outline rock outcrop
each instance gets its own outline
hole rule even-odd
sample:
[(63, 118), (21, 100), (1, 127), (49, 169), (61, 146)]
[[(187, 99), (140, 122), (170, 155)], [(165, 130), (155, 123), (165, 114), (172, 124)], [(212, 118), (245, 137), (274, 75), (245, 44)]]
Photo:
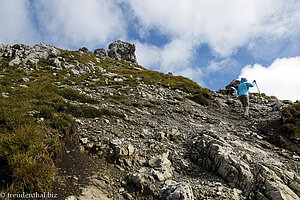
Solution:
[(137, 64), (137, 60), (136, 58), (135, 51), (136, 49), (134, 44), (130, 44), (130, 43), (117, 40), (110, 44), (109, 43), (108, 50), (106, 50), (102, 48), (94, 50), (95, 55), (100, 57), (107, 56), (114, 59), (119, 60), (124, 60), (132, 62)]
[(56, 57), (60, 55), (60, 51), (57, 49), (49, 45), (39, 44), (33, 46), (21, 44), (16, 44), (12, 46), (3, 44), (1, 44), (0, 47), (0, 52), (1, 52), (0, 56), (9, 57), (14, 58), (9, 62), (9, 66), (11, 66), (18, 65), (22, 63), (25, 64), (28, 62), (35, 64), (40, 61), (38, 60), (40, 59), (46, 59), (50, 56), (51, 57)]

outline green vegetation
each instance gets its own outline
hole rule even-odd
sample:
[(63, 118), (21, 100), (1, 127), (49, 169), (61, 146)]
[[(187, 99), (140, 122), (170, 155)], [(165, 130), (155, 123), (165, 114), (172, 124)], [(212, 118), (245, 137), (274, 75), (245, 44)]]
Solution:
[(267, 100), (270, 100), (272, 98), (268, 96), (263, 93), (262, 94), (258, 93), (251, 93), (255, 96), (257, 96), (262, 97)]
[(211, 105), (211, 100), (213, 100), (213, 98), (210, 93), (208, 89), (203, 89), (203, 91), (201, 92), (199, 92), (194, 95), (187, 97), (190, 99), (202, 105), (208, 106)]
[(285, 121), (282, 127), (286, 132), (295, 136), (299, 136), (300, 134), (300, 102), (299, 102), (290, 106), (284, 107), (283, 111), (283, 115), (285, 119)]
[(7, 162), (1, 163), (1, 169), (6, 169), (5, 171), (1, 170), (0, 176), (5, 177), (6, 181), (5, 185), (1, 183), (1, 190), (5, 190), (9, 192), (39, 192), (50, 191), (52, 178), (56, 170), (53, 163), (52, 158), (57, 150), (58, 146), (57, 147), (58, 141), (54, 138), (50, 138), (47, 134), (44, 126), (25, 124), (16, 128), (12, 131), (3, 131), (0, 136), (0, 150), (1, 160)]
[(211, 94), (209, 89), (204, 88), (200, 87), (197, 83), (187, 78), (180, 76), (175, 76), (154, 71), (148, 70), (136, 70), (132, 68), (120, 68), (122, 69), (117, 69), (115, 72), (122, 75), (131, 75), (135, 78), (131, 81), (134, 81), (130, 84), (137, 84), (137, 78), (140, 78), (146, 84), (160, 84), (165, 87), (168, 87), (175, 90), (176, 89), (186, 92), (191, 94), (191, 96), (187, 97), (198, 103), (202, 105), (210, 105), (210, 101), (214, 99)]
[[(22, 71), (15, 70), (15, 71), (8, 70), (3, 72), (4, 76), (0, 82), (1, 91), (8, 93), (9, 98), (0, 97), (0, 169), (1, 167), (0, 176), (6, 183), (0, 183), (0, 190), (7, 192), (39, 192), (50, 191), (52, 181), (56, 171), (53, 161), (57, 158), (59, 150), (59, 136), (70, 135), (76, 131), (76, 124), (74, 117), (96, 118), (103, 115), (124, 117), (122, 114), (108, 109), (100, 109), (85, 104), (79, 105), (69, 103), (66, 99), (83, 103), (91, 103), (96, 104), (100, 102), (88, 96), (79, 93), (78, 91), (67, 88), (60, 89), (52, 84), (51, 80), (48, 76), (24, 83), (18, 83), (18, 79), (28, 76)], [(20, 87), (19, 84), (25, 84), (29, 87)]]
[(57, 91), (57, 93), (66, 99), (73, 100), (71, 101), (76, 101), (84, 103), (88, 103), (95, 104), (99, 103), (99, 101), (93, 98), (86, 95), (82, 94), (78, 91), (70, 88), (64, 88), (62, 89)]
[[(58, 141), (57, 137), (52, 137), (48, 131), (47, 124), (42, 122), (39, 123), (37, 119), (32, 116), (28, 115), (28, 113), (38, 107), (42, 100), (38, 100), (43, 95), (39, 93), (41, 84), (37, 84), (36, 88), (16, 88), (9, 93), (9, 98), (0, 98), (0, 160), (5, 161), (6, 162), (1, 163), (1, 168), (6, 169), (1, 171), (0, 177), (6, 176), (6, 184), (1, 184), (1, 190), (4, 190), (8, 192), (40, 192), (49, 190), (51, 186), (52, 178), (55, 173), (55, 167), (52, 160), (56, 157), (58, 149)], [(50, 118), (49, 118), (46, 123), (53, 123)], [(45, 96), (50, 96), (49, 94), (45, 94)]]

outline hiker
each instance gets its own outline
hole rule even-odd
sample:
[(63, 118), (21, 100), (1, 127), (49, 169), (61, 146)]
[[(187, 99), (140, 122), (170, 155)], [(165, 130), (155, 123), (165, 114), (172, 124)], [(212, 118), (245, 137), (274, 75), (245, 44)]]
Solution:
[(255, 80), (251, 83), (247, 82), (247, 79), (245, 78), (241, 78), (241, 82), (238, 87), (237, 92), (239, 98), (244, 108), (244, 116), (247, 117), (249, 116), (249, 88), (255, 86), (256, 82)]

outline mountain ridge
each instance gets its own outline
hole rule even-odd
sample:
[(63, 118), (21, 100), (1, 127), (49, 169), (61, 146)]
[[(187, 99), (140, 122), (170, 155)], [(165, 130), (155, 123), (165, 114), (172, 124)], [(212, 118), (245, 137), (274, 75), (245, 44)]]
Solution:
[[(20, 44), (14, 45), (0, 45), (1, 79), (2, 94), (1, 101), (1, 139), (2, 167), (7, 170), (1, 171), (2, 187), (7, 191), (46, 191), (52, 185), (47, 183), (54, 177), (53, 191), (62, 199), (241, 199), (299, 199), (300, 192), (299, 163), (299, 140), (297, 136), (287, 136), (280, 134), (281, 128), (283, 107), (292, 105), (292, 102), (279, 100), (275, 97), (262, 97), (250, 93), (251, 113), (252, 117), (249, 121), (242, 118), (242, 108), (234, 93), (230, 89), (211, 91), (184, 77), (171, 75), (148, 70), (137, 64), (134, 45), (116, 40), (117, 45), (110, 45), (109, 50), (97, 49), (93, 53), (84, 48), (74, 51), (61, 50), (49, 45), (40, 44), (32, 46)], [(22, 170), (16, 173), (18, 166), (26, 161), (14, 156), (15, 150), (21, 155), (26, 155), (32, 166), (39, 165), (34, 160), (38, 157), (45, 168), (52, 172), (39, 174)], [(33, 180), (34, 184), (27, 186), (13, 187), (11, 185)], [(36, 132), (37, 144), (31, 148), (32, 132)], [(28, 134), (28, 143), (22, 142), (18, 137)], [(37, 177), (48, 179), (45, 183), (34, 183)], [(17, 145), (8, 142), (18, 141)], [(25, 175), (26, 180), (20, 175)]]

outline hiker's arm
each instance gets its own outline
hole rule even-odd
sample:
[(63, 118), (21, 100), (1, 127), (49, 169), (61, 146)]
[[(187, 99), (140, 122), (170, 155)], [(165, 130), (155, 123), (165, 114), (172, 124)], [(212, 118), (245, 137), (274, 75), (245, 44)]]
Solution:
[(247, 86), (250, 87), (254, 87), (256, 84), (256, 82), (251, 82), (253, 83), (247, 83)]

